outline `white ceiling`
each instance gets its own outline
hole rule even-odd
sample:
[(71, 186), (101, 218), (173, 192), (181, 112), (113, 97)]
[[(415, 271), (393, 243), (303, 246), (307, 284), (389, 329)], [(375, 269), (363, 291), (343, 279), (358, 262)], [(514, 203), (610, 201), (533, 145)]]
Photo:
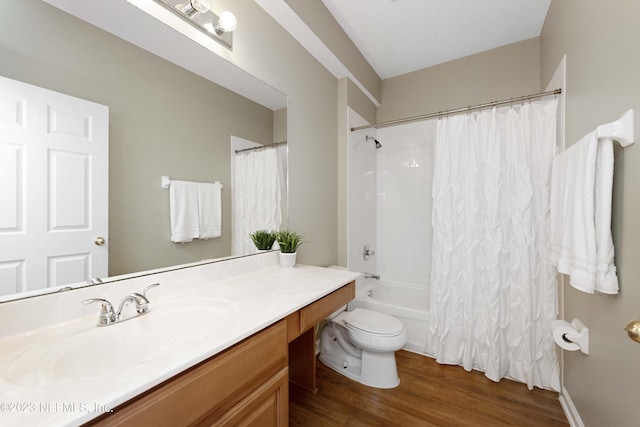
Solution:
[(539, 36), (550, 4), (552, 0), (322, 0), (325, 5), (380, 77), (385, 79), (520, 41)]

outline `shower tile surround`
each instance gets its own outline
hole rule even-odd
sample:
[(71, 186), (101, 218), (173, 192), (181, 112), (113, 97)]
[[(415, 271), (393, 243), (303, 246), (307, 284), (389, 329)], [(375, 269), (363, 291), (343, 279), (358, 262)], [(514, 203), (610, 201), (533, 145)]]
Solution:
[[(431, 193), (436, 132), (436, 119), (378, 129), (372, 128), (351, 132), (349, 136), (348, 167), (348, 265), (352, 271), (376, 273), (380, 275), (380, 280), (357, 280), (357, 297), (350, 305), (350, 309), (365, 308), (395, 316), (402, 321), (408, 333), (408, 342), (404, 349), (423, 354), (430, 354), (427, 336), (429, 314), (432, 234), (431, 219), (432, 200)], [(349, 126), (361, 126), (368, 123), (353, 110), (349, 110)], [(377, 253), (365, 261), (362, 256), (362, 246), (367, 242)], [(372, 140), (366, 141), (366, 135), (376, 138), (383, 146), (377, 150)], [(417, 303), (420, 309), (413, 307)]]
[(431, 265), (432, 230), (431, 223), (433, 166), (436, 131), (436, 120), (429, 120), (379, 129), (377, 133), (379, 141), (383, 144), (383, 148), (377, 151), (376, 207), (377, 221), (378, 272), (384, 280), (399, 284), (428, 288), (430, 283)]
[[(13, 320), (0, 322), (0, 402), (40, 405), (55, 402), (74, 406), (80, 410), (58, 410), (14, 413), (2, 411), (2, 425), (78, 425), (101, 414), (81, 409), (81, 405), (113, 408), (186, 369), (214, 355), (355, 279), (356, 274), (346, 271), (299, 265), (292, 269), (281, 269), (278, 265), (278, 252), (274, 251), (171, 271), (159, 272), (142, 277), (131, 278), (113, 283), (0, 304), (0, 318)], [(99, 307), (96, 303), (85, 307), (81, 302), (88, 298), (104, 298), (117, 305), (129, 292), (139, 292), (154, 282), (162, 285), (149, 291), (150, 313), (144, 316), (153, 316), (153, 303), (170, 304), (181, 299), (228, 298), (238, 307), (225, 318), (225, 329), (210, 341), (182, 347), (180, 351), (173, 351), (113, 373), (100, 371), (100, 366), (96, 366), (96, 376), (81, 378), (55, 378), (54, 374), (36, 380), (36, 384), (18, 384), (11, 382), (6, 373), (8, 368), (42, 340), (55, 335), (66, 328), (98, 331), (119, 326), (97, 327)]]
[[(347, 158), (348, 164), (348, 207), (347, 266), (353, 271), (375, 273), (377, 269), (377, 255), (370, 256), (367, 260), (363, 260), (363, 249), (365, 244), (369, 245), (372, 250), (377, 251), (376, 229), (376, 154), (375, 143), (371, 140), (366, 141), (366, 136), (376, 137), (376, 129), (365, 129), (349, 133)], [(349, 108), (349, 120), (350, 126), (357, 126), (364, 125), (368, 122)]]
[[(352, 271), (378, 273), (385, 282), (428, 288), (430, 283), (432, 230), (431, 225), (431, 196), (436, 120), (431, 120), (378, 129), (372, 128), (351, 132), (349, 136), (348, 167), (348, 266)], [(350, 126), (360, 126), (366, 124), (365, 120), (351, 109), (349, 113)], [(366, 261), (362, 258), (362, 248), (366, 242), (377, 253)], [(375, 137), (383, 146), (377, 150), (372, 140), (366, 141), (366, 136)]]

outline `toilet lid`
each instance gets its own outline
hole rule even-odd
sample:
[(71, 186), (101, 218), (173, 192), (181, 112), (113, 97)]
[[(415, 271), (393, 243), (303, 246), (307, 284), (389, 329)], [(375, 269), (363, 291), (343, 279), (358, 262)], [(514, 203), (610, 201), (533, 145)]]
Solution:
[(401, 333), (404, 327), (401, 321), (394, 317), (386, 314), (365, 309), (357, 308), (344, 317), (344, 322), (348, 328), (353, 328), (380, 335), (397, 335)]

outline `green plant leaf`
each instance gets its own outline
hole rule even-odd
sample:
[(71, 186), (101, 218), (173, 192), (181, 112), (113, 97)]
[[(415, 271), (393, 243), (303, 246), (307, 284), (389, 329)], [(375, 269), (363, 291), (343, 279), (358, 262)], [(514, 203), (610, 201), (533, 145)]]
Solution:
[(272, 247), (276, 239), (277, 232), (265, 230), (257, 230), (249, 235), (256, 246), (258, 250), (268, 250), (272, 249)]
[(284, 253), (293, 253), (297, 251), (298, 247), (304, 243), (303, 236), (294, 231), (286, 230), (281, 230), (276, 233), (276, 238), (280, 247), (280, 251)]

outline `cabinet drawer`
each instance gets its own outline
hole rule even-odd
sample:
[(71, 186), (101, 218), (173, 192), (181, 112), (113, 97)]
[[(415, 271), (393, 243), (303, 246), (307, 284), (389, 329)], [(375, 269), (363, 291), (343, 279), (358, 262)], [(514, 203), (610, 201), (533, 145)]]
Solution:
[(242, 401), (229, 411), (221, 418), (210, 423), (206, 421), (202, 424), (218, 427), (244, 426), (253, 427), (288, 427), (288, 369), (284, 368), (270, 379), (259, 387)]
[(203, 419), (217, 419), (266, 381), (287, 366), (287, 342), (285, 321), (282, 321), (254, 335), (182, 374), (162, 384), (138, 398), (115, 409), (114, 413), (107, 417), (98, 419), (95, 425), (138, 426), (146, 425), (161, 426), (174, 426), (191, 425)]
[(355, 298), (355, 282), (353, 281), (348, 284), (317, 301), (303, 308), (299, 311), (300, 315), (300, 334), (312, 327), (342, 306), (346, 304)]

